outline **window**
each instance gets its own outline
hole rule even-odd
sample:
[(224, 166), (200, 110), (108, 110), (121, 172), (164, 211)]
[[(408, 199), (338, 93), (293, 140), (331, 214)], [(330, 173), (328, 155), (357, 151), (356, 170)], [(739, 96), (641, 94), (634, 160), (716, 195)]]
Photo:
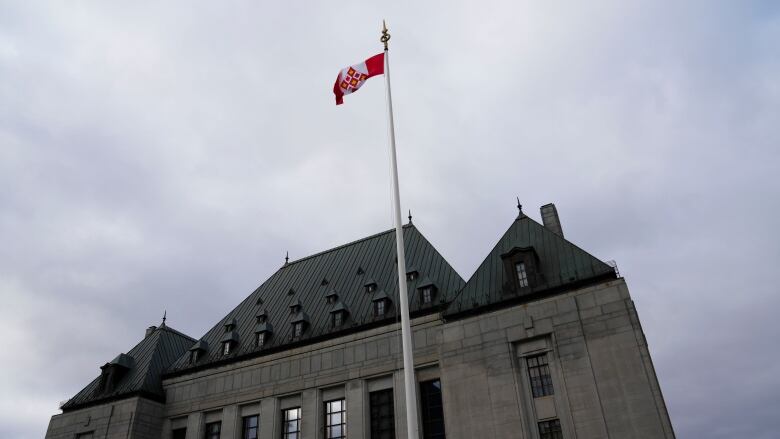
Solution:
[(182, 428), (172, 429), (172, 439), (186, 439), (186, 431), (187, 431), (186, 427)]
[(336, 312), (332, 314), (332, 324), (334, 328), (337, 328), (343, 325), (343, 313), (341, 312)]
[(224, 342), (223, 345), (223, 355), (226, 356), (230, 354), (231, 352), (231, 342)]
[(442, 399), (441, 384), (439, 379), (432, 380), (420, 383), (420, 393), (421, 407), (423, 426), (423, 439), (441, 439), (445, 438), (445, 430)]
[(422, 300), (423, 304), (431, 304), (433, 300), (433, 288), (431, 287), (425, 287), (422, 291)]
[(392, 389), (388, 389), (369, 393), (370, 409), (370, 439), (395, 439), (394, 420), (394, 406), (393, 393)]
[(540, 439), (563, 439), (560, 421), (557, 419), (547, 421), (539, 422), (539, 429)]
[(207, 423), (205, 430), (205, 439), (219, 439), (221, 431), (221, 422), (219, 421), (217, 422)]
[(383, 300), (378, 300), (374, 302), (374, 315), (378, 317), (384, 316), (385, 314), (385, 301)]
[(520, 262), (515, 264), (515, 266), (518, 282), (519, 287), (526, 287), (529, 285), (528, 280), (525, 264), (524, 262)]
[(293, 337), (298, 338), (302, 336), (303, 330), (303, 322), (297, 322), (293, 324)]
[(554, 394), (553, 386), (546, 354), (526, 358), (527, 363), (533, 397), (535, 398)]
[(295, 408), (292, 408), (283, 410), (282, 419), (283, 423), (282, 430), (282, 439), (300, 439), (301, 413), (300, 407)]
[(417, 272), (411, 272), (407, 273), (407, 281), (414, 281), (417, 277)]
[(325, 402), (325, 425), (326, 439), (342, 439), (347, 437), (346, 432), (346, 421), (345, 400), (343, 399)]
[(257, 339), (256, 341), (257, 347), (263, 347), (265, 340), (265, 333), (263, 332), (259, 333), (257, 333)]
[(199, 351), (197, 350), (192, 350), (194, 351), (190, 351), (190, 363), (193, 364), (197, 362), (198, 360), (198, 355)]
[(242, 425), (243, 423), (242, 439), (258, 439), (259, 416), (257, 415), (243, 417)]
[(371, 284), (366, 286), (368, 292), (370, 293), (375, 291), (376, 289), (376, 284)]

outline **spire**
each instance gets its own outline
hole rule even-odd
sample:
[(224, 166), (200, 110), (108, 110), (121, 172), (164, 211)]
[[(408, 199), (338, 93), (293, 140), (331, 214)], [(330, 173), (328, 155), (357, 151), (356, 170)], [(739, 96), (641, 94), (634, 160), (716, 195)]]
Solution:
[(166, 322), (165, 324), (167, 317), (167, 310), (164, 310), (164, 314), (162, 318), (162, 322), (160, 326), (161, 327), (166, 327)]
[(409, 224), (412, 224), (412, 215), (410, 209), (408, 215)]
[(522, 205), (520, 202), (519, 197), (517, 197), (518, 219), (524, 216), (523, 212), (522, 211)]
[(285, 262), (284, 264), (285, 266), (288, 265), (289, 261), (289, 253), (287, 250), (285, 258)]

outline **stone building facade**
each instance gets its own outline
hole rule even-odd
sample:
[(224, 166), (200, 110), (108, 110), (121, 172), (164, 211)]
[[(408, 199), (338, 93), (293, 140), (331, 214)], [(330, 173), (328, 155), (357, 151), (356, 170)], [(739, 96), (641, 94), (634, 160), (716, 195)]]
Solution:
[[(52, 417), (46, 437), (51, 439), (122, 438), (206, 439), (226, 438), (406, 438), (403, 380), (392, 233), (388, 231), (285, 265), (197, 341), (165, 326), (150, 329), (145, 339), (125, 355), (131, 360), (107, 362), (98, 378), (62, 407), (63, 413)], [(521, 212), (468, 282), (464, 282), (412, 224), (405, 226), (411, 311), (421, 438), (675, 438), (639, 319), (625, 282), (614, 269), (565, 240), (554, 205), (542, 207), (543, 226)], [(137, 348), (156, 336), (159, 340), (144, 358)], [(142, 389), (132, 385), (133, 379), (154, 384)], [(110, 370), (120, 370), (112, 384)], [(134, 377), (144, 371), (144, 381)], [(147, 357), (155, 358), (147, 368)]]

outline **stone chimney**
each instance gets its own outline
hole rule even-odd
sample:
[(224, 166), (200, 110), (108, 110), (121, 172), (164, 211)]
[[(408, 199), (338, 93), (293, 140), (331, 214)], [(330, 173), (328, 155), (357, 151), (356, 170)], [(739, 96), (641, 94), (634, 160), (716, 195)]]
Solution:
[(556, 207), (552, 202), (548, 204), (543, 206), (540, 209), (543, 225), (548, 229), (562, 237), (564, 236), (559, 218)]
[(157, 328), (156, 326), (151, 326), (147, 328), (145, 332), (145, 338), (151, 335)]

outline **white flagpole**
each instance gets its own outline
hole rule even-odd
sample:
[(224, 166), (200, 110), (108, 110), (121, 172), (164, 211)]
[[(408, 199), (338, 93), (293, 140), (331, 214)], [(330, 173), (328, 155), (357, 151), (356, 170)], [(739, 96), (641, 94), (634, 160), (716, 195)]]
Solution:
[(392, 175), (396, 240), (399, 293), (401, 316), (403, 363), (406, 406), (407, 439), (419, 439), (419, 433), (417, 411), (416, 381), (414, 369), (413, 350), (410, 323), (406, 275), (405, 255), (401, 214), (395, 139), (388, 50), (388, 43), (390, 36), (383, 20), (383, 28), (381, 40), (384, 44), (384, 74), (386, 81), (386, 98), (388, 110), (388, 122), (391, 154), (390, 155)]

